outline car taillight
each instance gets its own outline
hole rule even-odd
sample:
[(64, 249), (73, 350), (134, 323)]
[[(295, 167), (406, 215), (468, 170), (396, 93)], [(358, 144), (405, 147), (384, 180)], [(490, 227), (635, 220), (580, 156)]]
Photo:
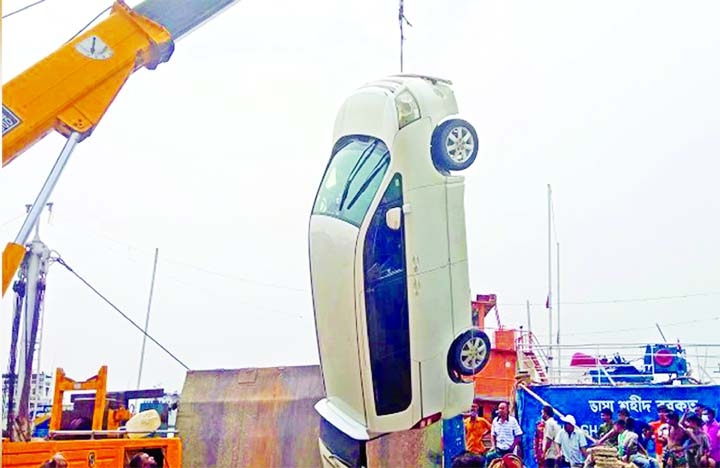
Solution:
[(441, 418), (441, 413), (437, 413), (426, 417), (422, 419), (411, 428), (414, 429), (424, 428), (440, 420)]
[(399, 129), (401, 129), (407, 125), (421, 118), (419, 106), (413, 95), (408, 90), (404, 90), (395, 97), (395, 103), (397, 111)]

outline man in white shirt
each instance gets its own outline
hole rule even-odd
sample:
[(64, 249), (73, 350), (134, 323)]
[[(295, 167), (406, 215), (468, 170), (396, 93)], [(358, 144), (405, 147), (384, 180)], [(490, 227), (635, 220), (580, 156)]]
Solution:
[(560, 452), (554, 441), (561, 429), (554, 417), (554, 411), (552, 407), (548, 405), (543, 407), (542, 414), (542, 418), (544, 422), (543, 447), (543, 464), (545, 468), (559, 468), (558, 460), (560, 457)]
[(560, 419), (564, 424), (564, 428), (558, 432), (555, 442), (559, 448), (562, 458), (561, 467), (567, 467), (576, 468), (583, 467), (587, 454), (587, 449), (588, 443), (583, 433), (576, 429), (576, 422), (575, 417), (569, 414)]
[(503, 402), (498, 405), (498, 416), (493, 420), (491, 428), (491, 434), (492, 448), (488, 453), (486, 457), (486, 462), (488, 463), (496, 458), (500, 458), (508, 454), (514, 453), (515, 449), (519, 444), (523, 433), (521, 428), (516, 418), (509, 414), (509, 407), (507, 402)]

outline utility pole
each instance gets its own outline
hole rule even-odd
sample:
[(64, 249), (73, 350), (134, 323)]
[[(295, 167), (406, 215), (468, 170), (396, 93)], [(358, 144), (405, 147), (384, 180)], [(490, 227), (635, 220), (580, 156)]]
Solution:
[(548, 198), (547, 202), (548, 218), (548, 291), (547, 296), (548, 318), (549, 327), (548, 348), (548, 358), (549, 366), (552, 367), (553, 353), (553, 338), (552, 303), (552, 200), (551, 202), (552, 193), (550, 184), (547, 184), (547, 190)]
[(531, 321), (530, 302), (529, 300), (526, 300), (527, 321), (528, 331), (528, 333), (532, 333)]
[(560, 245), (558, 241), (556, 244), (556, 252), (557, 258), (556, 262), (557, 286), (556, 284), (557, 292), (557, 297), (556, 301), (557, 307), (557, 336), (556, 341), (558, 357), (557, 361), (558, 377), (558, 383), (560, 383), (562, 362), (561, 363), (562, 356), (561, 358), (562, 349), (561, 351), (560, 330)]

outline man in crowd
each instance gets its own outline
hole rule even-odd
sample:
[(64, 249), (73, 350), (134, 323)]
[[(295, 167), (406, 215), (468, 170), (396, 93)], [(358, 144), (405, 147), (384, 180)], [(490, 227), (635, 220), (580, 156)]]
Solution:
[[(612, 419), (613, 415), (612, 411), (608, 408), (603, 408), (601, 411), (601, 418), (603, 422), (599, 427), (597, 433), (597, 437), (604, 441), (602, 442), (613, 446), (617, 446), (617, 434), (614, 433), (613, 428), (613, 424)], [(606, 438), (604, 436), (610, 433), (610, 436)]]
[(688, 466), (688, 458), (685, 443), (689, 440), (689, 435), (687, 431), (679, 422), (679, 417), (674, 411), (667, 415), (668, 425), (667, 436), (664, 432), (659, 435), (658, 439), (663, 445), (663, 466), (670, 468), (680, 468)]
[(516, 418), (509, 414), (509, 406), (507, 402), (503, 402), (498, 405), (498, 416), (492, 421), (491, 431), (492, 449), (487, 453), (486, 460), (488, 463), (494, 459), (503, 457), (505, 455), (513, 453), (521, 440), (522, 430)]
[(619, 419), (625, 421), (625, 425), (627, 430), (634, 432), (639, 436), (641, 435), (640, 421), (637, 420), (631, 417), (628, 410), (625, 408), (619, 409), (618, 415)]
[(626, 420), (619, 419), (614, 424), (614, 429), (618, 436), (618, 455), (622, 461), (626, 463), (630, 462), (641, 468), (657, 468), (656, 461), (649, 457), (643, 446), (639, 444), (639, 437), (637, 433), (629, 429)]
[(692, 413), (686, 419), (685, 428), (686, 428), (690, 439), (686, 444), (689, 466), (694, 466), (706, 468), (711, 467), (715, 467), (716, 463), (710, 456), (710, 442), (708, 437), (703, 428), (703, 421), (696, 413)]
[(658, 408), (658, 420), (650, 422), (650, 427), (652, 428), (655, 445), (656, 454), (659, 460), (663, 458), (664, 445), (663, 440), (666, 440), (669, 428), (668, 423), (668, 408), (664, 405), (660, 405)]
[(481, 405), (482, 401), (480, 399), (476, 399), (472, 402), (470, 414), (463, 418), (466, 442), (466, 450), (474, 455), (481, 456), (488, 451), (482, 439), (490, 432), (491, 424), (484, 418)]
[(62, 454), (58, 452), (52, 456), (49, 460), (45, 461), (39, 468), (67, 468), (68, 466), (67, 460), (65, 458)]
[(638, 444), (645, 452), (651, 460), (656, 458), (655, 442), (653, 436), (653, 431), (651, 427), (648, 423), (638, 423), (639, 431)]
[(137, 452), (131, 459), (129, 463), (128, 468), (157, 468), (157, 464), (154, 458), (148, 454), (144, 452)]
[(575, 417), (569, 414), (560, 419), (564, 425), (563, 429), (558, 432), (555, 441), (562, 457), (559, 466), (565, 468), (576, 468), (583, 467), (587, 454), (587, 441), (584, 435), (580, 431), (576, 429), (576, 422)]
[(555, 440), (561, 429), (554, 417), (554, 411), (552, 407), (547, 405), (543, 407), (542, 414), (542, 418), (544, 422), (543, 437), (543, 463), (545, 468), (558, 468), (559, 466), (558, 461), (560, 457), (560, 452), (559, 447), (555, 444)]
[(720, 461), (720, 425), (716, 419), (716, 415), (715, 410), (709, 407), (703, 408), (702, 419), (705, 424), (703, 428), (708, 438), (710, 445), (710, 456), (716, 463)]

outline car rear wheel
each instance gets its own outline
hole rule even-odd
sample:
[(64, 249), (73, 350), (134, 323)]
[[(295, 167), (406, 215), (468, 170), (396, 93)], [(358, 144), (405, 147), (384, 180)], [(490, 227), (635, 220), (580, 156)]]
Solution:
[(476, 328), (467, 331), (459, 336), (452, 344), (448, 356), (448, 370), (452, 378), (458, 375), (467, 377), (475, 375), (485, 367), (490, 357), (491, 344), (487, 334)]
[(477, 134), (473, 126), (468, 122), (462, 119), (449, 119), (437, 126), (433, 132), (431, 143), (431, 153), (433, 162), (438, 169), (442, 171), (458, 171), (466, 169), (473, 163), (477, 156), (478, 152), (478, 141)]

